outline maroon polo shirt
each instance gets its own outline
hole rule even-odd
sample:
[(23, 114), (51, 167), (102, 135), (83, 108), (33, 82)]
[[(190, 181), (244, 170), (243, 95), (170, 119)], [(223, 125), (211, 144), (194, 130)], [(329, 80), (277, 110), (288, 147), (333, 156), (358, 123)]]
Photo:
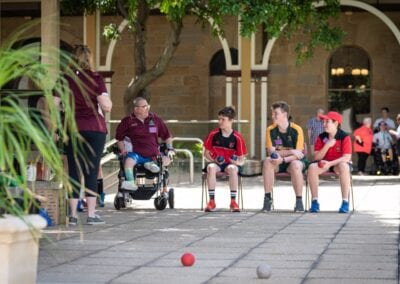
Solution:
[(75, 71), (77, 78), (73, 78), (67, 75), (65, 77), (68, 83), (74, 99), (75, 115), (76, 123), (79, 131), (93, 131), (107, 133), (106, 123), (103, 115), (99, 113), (99, 109), (97, 97), (104, 93), (108, 93), (103, 77), (99, 73), (88, 70), (83, 71), (85, 72)]
[(116, 130), (116, 136), (115, 136), (118, 141), (123, 141), (126, 136), (130, 138), (133, 148), (133, 152), (134, 152), (144, 157), (151, 157), (159, 155), (159, 147), (158, 138), (160, 138), (164, 141), (172, 136), (168, 129), (163, 120), (153, 113), (149, 113), (148, 117), (143, 122), (140, 120), (133, 114), (122, 119)]

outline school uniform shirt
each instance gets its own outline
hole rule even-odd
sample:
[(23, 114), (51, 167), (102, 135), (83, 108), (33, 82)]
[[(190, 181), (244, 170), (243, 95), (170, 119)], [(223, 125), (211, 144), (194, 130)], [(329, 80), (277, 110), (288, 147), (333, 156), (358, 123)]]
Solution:
[(108, 93), (103, 77), (99, 73), (88, 70), (84, 70), (83, 72), (76, 70), (75, 74), (78, 78), (73, 78), (67, 75), (65, 77), (69, 85), (73, 98), (75, 110), (75, 118), (77, 127), (80, 132), (85, 131), (91, 131), (107, 133), (107, 129), (104, 115), (99, 110), (97, 98), (99, 96)]
[(289, 150), (294, 149), (302, 151), (304, 150), (304, 136), (302, 128), (298, 125), (292, 122), (290, 122), (287, 130), (284, 134), (280, 132), (278, 126), (275, 124), (268, 126), (266, 132), (266, 148), (274, 147), (278, 150)]
[(382, 150), (386, 150), (391, 149), (393, 143), (393, 139), (391, 135), (390, 135), (388, 131), (380, 131), (376, 133), (375, 133), (373, 137), (373, 142), (378, 146), (376, 147)]
[(165, 141), (172, 136), (168, 129), (163, 120), (153, 113), (149, 113), (148, 117), (145, 118), (143, 122), (139, 119), (132, 113), (132, 114), (122, 119), (116, 130), (116, 134), (115, 138), (119, 141), (123, 141), (127, 137), (131, 140), (133, 153), (134, 152), (144, 157), (153, 157), (159, 155), (159, 144), (158, 137)]
[[(347, 133), (340, 129), (339, 128), (334, 138), (336, 141), (335, 145), (329, 148), (323, 159), (323, 160), (332, 161), (337, 159), (341, 157), (345, 154), (352, 154), (352, 146), (350, 137)], [(320, 151), (329, 140), (329, 134), (326, 132), (324, 132), (319, 135), (315, 145), (314, 148), (315, 152)]]
[(209, 151), (212, 158), (214, 159), (218, 156), (223, 156), (226, 162), (230, 160), (233, 155), (239, 156), (243, 156), (247, 154), (247, 151), (244, 139), (240, 134), (240, 133), (235, 130), (233, 130), (231, 134), (227, 137), (223, 136), (222, 132), (220, 128), (215, 128), (208, 134), (204, 142), (204, 148)]

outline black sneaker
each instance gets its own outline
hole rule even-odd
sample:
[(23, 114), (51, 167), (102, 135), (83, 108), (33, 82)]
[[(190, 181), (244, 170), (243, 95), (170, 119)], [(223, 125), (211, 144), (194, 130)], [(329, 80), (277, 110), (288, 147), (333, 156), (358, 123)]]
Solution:
[(100, 225), (105, 224), (105, 221), (100, 218), (100, 217), (96, 215), (93, 217), (88, 217), (87, 220), (87, 224), (90, 225)]
[(69, 225), (73, 225), (73, 226), (77, 225), (78, 221), (78, 218), (71, 216), (69, 218)]
[(264, 202), (262, 210), (263, 212), (267, 212), (271, 211), (272, 203), (272, 199), (265, 196), (264, 198)]
[(294, 212), (304, 212), (304, 208), (303, 203), (301, 199), (296, 199), (296, 203), (295, 205)]

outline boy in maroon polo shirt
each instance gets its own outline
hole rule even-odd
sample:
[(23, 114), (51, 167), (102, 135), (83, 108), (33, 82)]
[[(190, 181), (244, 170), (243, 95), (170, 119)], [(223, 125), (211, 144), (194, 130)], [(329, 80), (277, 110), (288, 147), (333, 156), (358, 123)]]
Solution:
[(307, 176), (311, 191), (312, 197), (312, 202), (310, 212), (316, 213), (320, 211), (318, 200), (318, 195), (319, 175), (330, 170), (334, 171), (339, 177), (343, 201), (339, 209), (339, 213), (348, 213), (349, 209), (349, 193), (351, 185), (350, 175), (351, 175), (349, 162), (351, 161), (352, 147), (350, 136), (339, 128), (342, 121), (342, 116), (338, 113), (332, 111), (320, 116), (324, 122), (324, 128), (325, 132), (321, 133), (316, 140), (314, 158), (314, 162), (310, 164), (307, 172)]
[(235, 110), (231, 107), (226, 107), (218, 112), (218, 128), (216, 128), (209, 133), (204, 143), (205, 152), (204, 153), (205, 158), (210, 162), (207, 166), (207, 181), (210, 200), (205, 210), (207, 213), (215, 210), (216, 206), (214, 198), (215, 194), (216, 178), (217, 172), (226, 172), (229, 176), (229, 182), (231, 197), (230, 209), (234, 212), (240, 212), (239, 205), (235, 202), (238, 185), (238, 175), (239, 167), (243, 165), (245, 160), (245, 156), (247, 153), (246, 146), (243, 138), (237, 131), (232, 129), (233, 121), (235, 117)]
[[(132, 113), (128, 116), (122, 119), (116, 130), (116, 138), (118, 142), (117, 144), (121, 154), (125, 157), (124, 167), (125, 175), (125, 181), (122, 183), (121, 188), (129, 190), (136, 190), (137, 186), (134, 179), (133, 173), (133, 169), (136, 164), (142, 164), (145, 168), (154, 173), (156, 173), (160, 170), (158, 166), (154, 161), (154, 158), (160, 154), (159, 149), (159, 138), (166, 142), (168, 151), (168, 157), (164, 159), (164, 164), (168, 164), (175, 153), (172, 146), (172, 136), (162, 119), (153, 113), (149, 112), (150, 107), (146, 99), (142, 97), (137, 97), (134, 101), (134, 108)], [(126, 149), (124, 141), (125, 137), (129, 138), (132, 144), (132, 152)]]

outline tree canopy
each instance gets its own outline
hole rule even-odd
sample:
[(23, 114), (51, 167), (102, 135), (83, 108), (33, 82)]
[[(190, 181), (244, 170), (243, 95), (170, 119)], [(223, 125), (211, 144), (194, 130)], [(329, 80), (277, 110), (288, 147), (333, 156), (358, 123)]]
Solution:
[[(213, 35), (224, 35), (226, 16), (237, 16), (240, 22), (240, 34), (245, 37), (250, 37), (261, 26), (269, 39), (281, 36), (289, 37), (295, 33), (303, 33), (303, 40), (297, 43), (296, 51), (298, 55), (297, 60), (299, 64), (312, 56), (316, 47), (321, 46), (327, 49), (332, 49), (339, 45), (345, 33), (340, 28), (332, 26), (330, 22), (331, 18), (337, 16), (340, 10), (340, 0), (326, 0), (318, 3), (310, 0), (186, 0), (70, 0), (62, 2), (62, 12), (67, 13), (85, 13), (90, 14), (98, 9), (104, 13), (120, 15), (129, 22), (130, 29), (135, 39), (135, 66), (131, 76), (136, 79), (128, 87), (124, 100), (128, 103), (133, 98), (139, 95), (146, 96), (146, 87), (164, 73), (179, 43), (183, 18), (189, 15), (196, 16), (201, 23), (209, 23), (210, 18)], [(146, 32), (146, 21), (152, 10), (164, 15), (170, 24), (170, 31), (163, 53), (155, 64), (148, 68), (146, 64), (145, 42)], [(118, 33), (115, 23), (110, 23), (105, 29), (103, 34), (109, 38), (118, 38)]]

